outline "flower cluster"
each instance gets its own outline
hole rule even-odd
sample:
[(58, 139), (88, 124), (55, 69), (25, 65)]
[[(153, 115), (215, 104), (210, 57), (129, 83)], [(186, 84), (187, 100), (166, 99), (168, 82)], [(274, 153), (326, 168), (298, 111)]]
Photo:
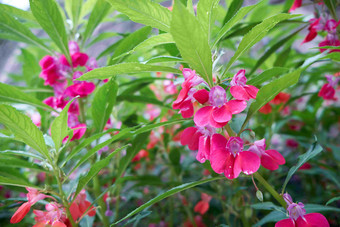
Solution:
[(275, 227), (296, 227), (313, 226), (328, 227), (330, 226), (327, 220), (322, 214), (318, 213), (314, 213), (306, 214), (306, 210), (304, 208), (304, 204), (300, 202), (298, 203), (294, 203), (290, 195), (286, 193), (283, 197), (287, 204), (287, 210), (289, 214), (289, 219), (284, 219), (280, 221), (275, 224)]
[(325, 83), (322, 87), (318, 94), (318, 96), (323, 98), (325, 100), (337, 100), (336, 94), (336, 90), (338, 85), (338, 83), (340, 80), (340, 78), (339, 77), (335, 77), (331, 75), (326, 75), (326, 78), (328, 83)]
[[(182, 85), (182, 89), (173, 105), (173, 109), (179, 109), (184, 118), (188, 118), (194, 116), (195, 127), (186, 128), (181, 135), (181, 145), (187, 145), (190, 150), (198, 150), (196, 159), (203, 164), (206, 160), (210, 161), (212, 169), (219, 174), (223, 173), (229, 179), (237, 178), (241, 172), (250, 175), (257, 171), (261, 165), (267, 169), (274, 170), (280, 165), (284, 164), (285, 160), (281, 154), (275, 150), (266, 150), (265, 140), (256, 141), (252, 144), (245, 144), (242, 138), (230, 135), (224, 131), (225, 128), (234, 115), (242, 112), (247, 106), (247, 102), (251, 99), (255, 99), (258, 91), (256, 87), (246, 84), (245, 70), (240, 70), (232, 79), (228, 87), (232, 97), (228, 100), (226, 90), (220, 86), (214, 86), (208, 92), (206, 82), (192, 70), (188, 69), (183, 69), (183, 73), (185, 80)], [(202, 105), (196, 112), (193, 103), (197, 102)], [(195, 88), (199, 85), (206, 87), (199, 90)], [(244, 148), (248, 145), (248, 149)]]
[[(33, 188), (26, 188), (28, 192), (26, 196), (28, 201), (22, 204), (13, 215), (10, 221), (12, 224), (20, 222), (28, 213), (33, 205), (39, 201), (49, 197), (55, 201), (49, 203), (44, 206), (46, 211), (38, 210), (33, 210), (35, 217), (36, 224), (34, 226), (36, 227), (45, 226), (64, 227), (71, 226), (70, 222), (66, 215), (66, 208), (56, 202), (54, 197), (49, 196), (44, 194)], [(79, 194), (75, 200), (69, 208), (73, 219), (77, 220), (85, 215), (94, 216), (96, 212), (94, 207), (90, 207), (91, 203), (86, 200), (85, 189), (79, 193)]]
[[(85, 81), (81, 82), (75, 80), (79, 78), (84, 72), (88, 72), (97, 67), (96, 60), (91, 58), (85, 53), (80, 52), (78, 44), (72, 41), (68, 43), (71, 56), (71, 62), (68, 61), (64, 55), (59, 55), (59, 57), (55, 57), (48, 55), (42, 58), (39, 63), (42, 69), (40, 77), (45, 80), (45, 86), (51, 86), (54, 90), (54, 96), (49, 97), (43, 101), (46, 104), (57, 110), (62, 110), (67, 104), (70, 99), (78, 96), (83, 99), (94, 91), (95, 87), (94, 83)], [(78, 101), (74, 101), (71, 105), (68, 111), (69, 115), (68, 122), (69, 127), (75, 129), (74, 134), (71, 140), (80, 139), (84, 134), (86, 130), (86, 124), (80, 124), (78, 117), (79, 115), (79, 106)]]

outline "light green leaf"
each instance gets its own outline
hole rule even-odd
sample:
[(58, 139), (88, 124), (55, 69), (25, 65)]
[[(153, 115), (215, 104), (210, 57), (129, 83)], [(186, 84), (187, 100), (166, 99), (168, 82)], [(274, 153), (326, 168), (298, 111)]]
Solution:
[(98, 174), (100, 170), (108, 166), (110, 162), (112, 157), (117, 153), (122, 150), (126, 148), (129, 145), (126, 145), (122, 147), (117, 149), (105, 158), (104, 159), (97, 162), (91, 167), (86, 176), (84, 176), (80, 177), (79, 182), (76, 189), (74, 197), (75, 198), (79, 193), (86, 185), (92, 178)]
[(97, 132), (101, 132), (103, 129), (109, 118), (113, 108), (116, 102), (116, 100), (118, 89), (118, 85), (114, 78), (109, 81), (102, 86), (98, 88), (94, 96), (92, 103), (92, 116), (96, 130)]
[(213, 83), (212, 78), (212, 57), (210, 48), (208, 42), (208, 38), (196, 17), (189, 12), (178, 0), (174, 6), (173, 12), (173, 16), (171, 24), (171, 33), (182, 56), (184, 60), (190, 64), (192, 68), (196, 70), (200, 75), (208, 84), (212, 86)]
[(83, 0), (72, 0), (71, 7), (72, 12), (72, 16), (73, 26), (74, 28), (78, 26), (79, 16), (80, 16)]
[(214, 25), (215, 20), (216, 16), (213, 12), (217, 7), (220, 0), (200, 0), (197, 5), (197, 17), (203, 28), (203, 31), (206, 31), (208, 39), (208, 41), (210, 41), (210, 37), (213, 25)]
[(51, 136), (53, 140), (55, 147), (56, 151), (59, 152), (59, 150), (62, 144), (63, 139), (68, 135), (68, 129), (69, 131), (68, 124), (68, 111), (71, 104), (74, 100), (75, 98), (70, 101), (67, 104), (63, 109), (58, 117), (56, 117), (51, 126)]
[(142, 28), (132, 33), (123, 39), (122, 39), (120, 43), (115, 50), (115, 51), (110, 62), (110, 65), (119, 63), (124, 59), (123, 56), (129, 55), (129, 51), (145, 40), (146, 40), (152, 29), (151, 27), (142, 27)]
[(2, 176), (0, 176), (0, 185), (6, 185), (22, 187), (27, 187), (36, 188), (40, 190), (44, 190), (42, 189), (37, 186), (16, 178), (10, 178)]
[(287, 68), (279, 67), (275, 67), (264, 71), (259, 75), (254, 78), (250, 79), (247, 83), (247, 84), (255, 86), (261, 85), (262, 83), (266, 82), (274, 77), (279, 76), (289, 71), (289, 69)]
[(36, 85), (37, 76), (41, 71), (41, 69), (38, 63), (38, 61), (34, 55), (26, 49), (22, 48), (21, 50), (23, 59), (23, 64), (22, 68), (23, 76), (25, 80), (27, 87), (32, 87), (35, 83)]
[(224, 24), (230, 20), (239, 10), (242, 6), (244, 2), (244, 0), (233, 0), (230, 4), (230, 6), (228, 8), (227, 13), (223, 21), (223, 25)]
[[(300, 15), (293, 15), (281, 13), (281, 14), (276, 15), (266, 19), (261, 23), (255, 26), (250, 32), (245, 35), (239, 45), (237, 50), (226, 66), (225, 73), (229, 70), (231, 66), (236, 60), (264, 37), (270, 29), (271, 29), (278, 23), (284, 20), (285, 20), (299, 16)], [(223, 75), (225, 74), (224, 72)]]
[(297, 83), (299, 79), (301, 73), (303, 69), (301, 68), (300, 68), (277, 79), (267, 84), (260, 89), (257, 94), (256, 99), (251, 105), (248, 111), (247, 116), (242, 126), (241, 131), (242, 131), (252, 116), (254, 114), (263, 106), (274, 98), (278, 93), (291, 86)]
[(108, 13), (109, 12), (111, 7), (109, 3), (105, 0), (97, 0), (97, 1), (93, 8), (90, 16), (87, 23), (85, 31), (83, 35), (83, 42), (87, 42), (86, 41), (92, 34), (95, 29), (103, 19)]
[(0, 156), (3, 155), (13, 155), (20, 156), (29, 157), (43, 161), (44, 161), (44, 158), (39, 155), (27, 152), (28, 151), (24, 151), (10, 150), (6, 150), (4, 151), (0, 151)]
[(22, 159), (7, 155), (3, 155), (3, 153), (0, 153), (0, 167), (11, 167), (22, 168), (26, 168), (39, 171), (48, 172), (48, 171), (44, 169), (40, 166), (32, 162), (27, 161), (23, 159)]
[(1, 104), (0, 107), (0, 122), (13, 132), (16, 138), (25, 143), (43, 155), (51, 161), (42, 133), (32, 121), (29, 117), (21, 113), (13, 107), (7, 105)]
[(132, 21), (150, 26), (168, 32), (170, 31), (171, 12), (166, 8), (157, 3), (150, 0), (107, 0), (112, 4), (113, 8), (122, 13), (127, 15)]
[(163, 63), (167, 62), (165, 63), (176, 62), (184, 62), (182, 58), (170, 56), (159, 56), (151, 58), (144, 63)]
[(83, 5), (81, 10), (80, 19), (82, 19), (93, 10), (93, 6), (96, 4), (97, 0), (86, 0), (86, 1)]
[(23, 19), (32, 21), (36, 21), (34, 17), (31, 12), (20, 9), (9, 5), (3, 4), (0, 3), (0, 11), (3, 12), (3, 11), (15, 17)]
[(313, 158), (321, 152), (323, 151), (323, 149), (320, 145), (315, 142), (310, 148), (307, 152), (302, 155), (299, 156), (299, 160), (297, 164), (295, 166), (291, 167), (284, 182), (282, 189), (282, 193), (284, 192), (287, 185), (289, 181), (296, 171), (305, 163), (309, 160)]
[(51, 111), (55, 111), (54, 109), (47, 105), (43, 103), (39, 100), (23, 92), (19, 89), (10, 85), (2, 83), (0, 83), (0, 101), (8, 102), (13, 103), (21, 103), (31, 105), (45, 109)]
[(63, 54), (65, 55), (67, 59), (71, 62), (70, 54), (69, 53), (67, 36), (65, 28), (63, 19), (55, 0), (30, 0), (30, 7), (34, 16), (38, 22), (45, 31), (49, 36), (55, 43)]
[(123, 63), (110, 66), (95, 69), (87, 73), (86, 73), (76, 80), (85, 81), (85, 80), (98, 79), (106, 79), (116, 75), (125, 74), (137, 73), (146, 72), (167, 72), (181, 74), (181, 71), (177, 69), (163, 66), (150, 65), (146, 64), (136, 63)]
[[(230, 17), (218, 33), (216, 38), (212, 46), (214, 48), (219, 41), (224, 37), (231, 28), (243, 18), (252, 10), (260, 4), (260, 3), (257, 4), (244, 7), (237, 11), (237, 12), (234, 16), (230, 16)], [(228, 14), (227, 17), (228, 18), (229, 18)], [(235, 1), (238, 2), (237, 0)], [(228, 12), (229, 14), (229, 11)]]
[(128, 214), (127, 215), (116, 222), (113, 224), (115, 225), (132, 216), (140, 212), (158, 202), (164, 199), (182, 191), (189, 189), (202, 184), (217, 180), (223, 179), (226, 177), (222, 176), (217, 176), (219, 177), (215, 177), (202, 180), (189, 183), (186, 183), (173, 188), (169, 190), (162, 194), (155, 197), (142, 205)]
[(0, 30), (2, 30), (9, 33), (9, 35), (12, 35), (14, 39), (19, 40), (26, 43), (35, 45), (47, 51), (47, 52), (51, 52), (49, 48), (39, 39), (26, 27), (12, 16), (1, 10), (0, 9), (1, 14), (0, 19)]

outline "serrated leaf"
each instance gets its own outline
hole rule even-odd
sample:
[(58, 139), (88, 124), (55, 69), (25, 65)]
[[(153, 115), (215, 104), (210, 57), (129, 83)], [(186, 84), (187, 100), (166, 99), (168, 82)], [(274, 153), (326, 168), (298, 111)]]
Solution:
[(4, 102), (17, 103), (21, 103), (31, 105), (42, 108), (46, 110), (52, 111), (56, 111), (54, 109), (47, 105), (43, 103), (39, 100), (23, 92), (19, 89), (10, 85), (2, 83), (0, 83), (0, 100)]
[(119, 63), (120, 62), (124, 59), (123, 57), (127, 55), (129, 51), (145, 40), (146, 40), (152, 29), (151, 27), (144, 27), (132, 33), (126, 37), (122, 39), (120, 43), (115, 50), (115, 51), (110, 62), (110, 65)]
[[(252, 10), (260, 4), (260, 3), (257, 4), (244, 7), (237, 11), (237, 13), (233, 16), (230, 17), (218, 33), (216, 38), (212, 46), (215, 47), (219, 40), (223, 38), (232, 27), (241, 20)], [(237, 3), (237, 0), (236, 1)]]
[(200, 22), (202, 26), (204, 31), (206, 31), (208, 39), (208, 41), (210, 41), (210, 37), (213, 25), (214, 25), (216, 14), (213, 14), (213, 12), (217, 7), (220, 0), (200, 0), (197, 5), (197, 17)]
[(76, 198), (76, 197), (79, 193), (93, 177), (97, 175), (101, 169), (102, 169), (109, 165), (110, 162), (112, 157), (117, 153), (122, 150), (126, 148), (128, 145), (122, 147), (117, 149), (105, 158), (104, 159), (97, 162), (91, 167), (86, 176), (82, 176), (79, 180), (75, 193), (74, 198)]
[(63, 139), (68, 135), (68, 129), (69, 131), (68, 124), (68, 111), (71, 104), (74, 100), (75, 98), (70, 101), (67, 104), (63, 109), (58, 117), (56, 117), (51, 126), (51, 136), (53, 140), (55, 147), (56, 151), (59, 152), (59, 150), (62, 144)]
[(69, 61), (71, 60), (68, 47), (68, 43), (66, 31), (64, 24), (63, 18), (59, 10), (57, 3), (53, 0), (30, 0), (30, 7), (34, 16), (38, 22), (45, 31), (49, 36), (55, 43), (60, 50), (66, 57)]
[(321, 152), (323, 151), (323, 149), (320, 145), (315, 142), (310, 148), (307, 152), (302, 155), (300, 155), (298, 159), (299, 159), (298, 163), (295, 166), (291, 167), (289, 171), (282, 187), (282, 192), (284, 192), (287, 185), (289, 181), (296, 171), (305, 163), (309, 160), (313, 158)]
[(224, 178), (223, 176), (217, 176), (219, 177), (215, 177), (198, 181), (183, 184), (173, 188), (160, 195), (157, 196), (140, 206), (139, 207), (128, 214), (127, 215), (116, 222), (113, 224), (115, 225), (132, 216), (140, 212), (158, 202), (164, 199), (182, 191), (186, 190), (199, 185), (213, 181), (221, 179), (225, 179)]
[(24, 25), (18, 21), (12, 16), (5, 12), (1, 10), (0, 9), (1, 14), (0, 21), (0, 30), (2, 30), (8, 33), (14, 37), (16, 39), (26, 43), (35, 45), (47, 51), (47, 52), (51, 52), (49, 48), (38, 38)]
[(103, 19), (108, 13), (111, 7), (111, 5), (105, 0), (97, 0), (96, 3), (93, 8), (90, 16), (87, 22), (86, 28), (84, 34), (83, 33), (83, 37), (84, 43), (90, 37), (95, 29), (100, 23)]
[(202, 28), (199, 22), (196, 17), (189, 12), (178, 0), (174, 6), (172, 19), (171, 24), (171, 33), (182, 56), (185, 61), (189, 63), (191, 67), (197, 71), (200, 75), (208, 84), (212, 86), (213, 82), (212, 77), (212, 57), (210, 48), (208, 42), (208, 38), (206, 33)]
[(162, 66), (150, 65), (146, 64), (136, 63), (123, 63), (110, 66), (95, 69), (91, 71), (86, 73), (76, 80), (85, 81), (85, 80), (98, 79), (106, 79), (116, 75), (125, 74), (137, 73), (146, 72), (167, 72), (179, 74), (182, 72), (178, 69)]
[(51, 160), (42, 133), (32, 121), (29, 117), (21, 113), (13, 107), (7, 105), (1, 104), (0, 107), (0, 123), (4, 124), (8, 128), (13, 132), (16, 138), (22, 141), (37, 151), (50, 160)]
[(269, 30), (273, 28), (276, 24), (284, 20), (285, 20), (299, 16), (297, 15), (293, 15), (281, 13), (281, 14), (276, 15), (266, 19), (261, 23), (255, 26), (250, 32), (245, 35), (239, 45), (237, 50), (226, 66), (225, 72), (227, 72), (230, 68), (233, 63), (242, 55), (265, 36)]
[(171, 12), (166, 8), (157, 3), (150, 0), (107, 0), (110, 2), (114, 9), (128, 16), (132, 21), (150, 26), (168, 32), (170, 31)]
[(304, 69), (300, 68), (279, 78), (263, 86), (258, 92), (255, 101), (251, 104), (247, 114), (247, 116), (242, 126), (241, 131), (243, 130), (245, 126), (252, 116), (254, 114), (263, 106), (274, 98), (278, 93), (291, 86), (297, 83), (299, 79), (300, 75), (303, 70)]
[(95, 93), (92, 103), (92, 107), (91, 111), (94, 124), (95, 127), (97, 132), (101, 132), (103, 129), (109, 118), (113, 108), (116, 102), (116, 100), (118, 89), (118, 85), (115, 79), (111, 79), (111, 80), (102, 86), (98, 88), (96, 89), (98, 89)]

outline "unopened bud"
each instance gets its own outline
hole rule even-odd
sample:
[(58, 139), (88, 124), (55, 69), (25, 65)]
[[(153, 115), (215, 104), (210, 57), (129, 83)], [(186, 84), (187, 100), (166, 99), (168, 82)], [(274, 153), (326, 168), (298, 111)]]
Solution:
[(249, 135), (253, 138), (255, 138), (255, 132), (254, 131), (250, 131)]
[(262, 202), (263, 202), (263, 195), (261, 191), (259, 190), (257, 190), (256, 195), (257, 198)]

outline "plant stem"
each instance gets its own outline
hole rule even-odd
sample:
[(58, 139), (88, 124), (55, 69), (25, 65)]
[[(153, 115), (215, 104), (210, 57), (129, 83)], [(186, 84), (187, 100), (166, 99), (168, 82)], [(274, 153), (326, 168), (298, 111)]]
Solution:
[(225, 125), (225, 127), (226, 131), (227, 129), (228, 135), (234, 137), (232, 136), (236, 136), (236, 134), (231, 128), (229, 124)]
[[(97, 201), (99, 206), (101, 207), (100, 212), (102, 217), (103, 225), (103, 226), (107, 227), (109, 226), (109, 222), (107, 216), (105, 216), (105, 213), (106, 205), (103, 199), (100, 199)], [(93, 186), (95, 197), (98, 198), (101, 194), (101, 189), (99, 179), (97, 175), (93, 177)]]
[(85, 115), (84, 102), (83, 98), (79, 98), (79, 105), (80, 119), (80, 123), (85, 123), (86, 120)]
[(286, 209), (286, 203), (281, 195), (279, 195), (276, 191), (258, 172), (256, 172), (252, 175), (268, 190), (268, 191), (280, 204), (282, 207)]

